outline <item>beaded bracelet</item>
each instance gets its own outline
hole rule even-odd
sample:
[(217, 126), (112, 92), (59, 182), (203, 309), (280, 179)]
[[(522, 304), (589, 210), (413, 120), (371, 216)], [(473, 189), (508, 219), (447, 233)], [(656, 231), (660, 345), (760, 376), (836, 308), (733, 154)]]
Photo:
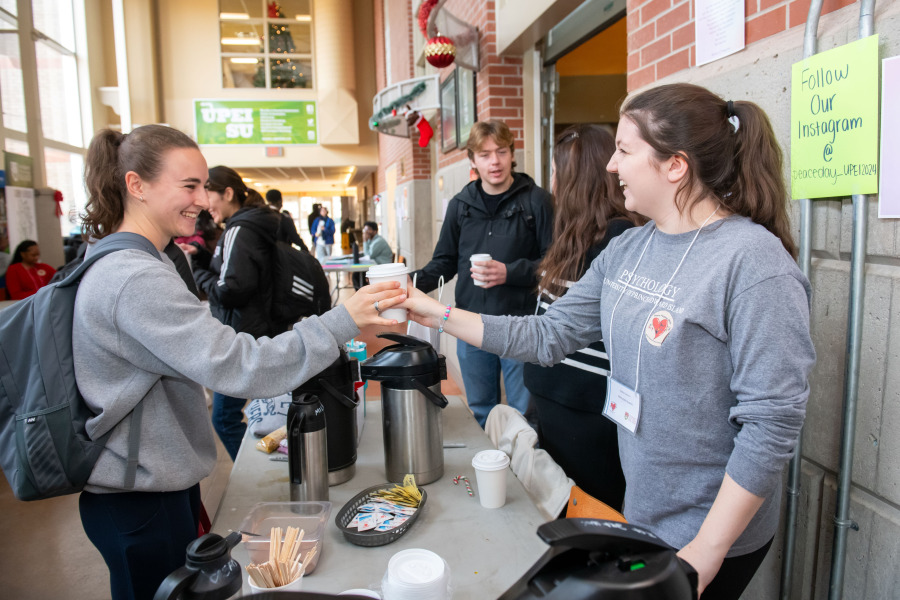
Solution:
[(451, 309), (451, 305), (448, 304), (444, 313), (443, 318), (443, 319), (438, 330), (438, 334), (443, 332), (443, 327), (449, 317), (449, 316)]

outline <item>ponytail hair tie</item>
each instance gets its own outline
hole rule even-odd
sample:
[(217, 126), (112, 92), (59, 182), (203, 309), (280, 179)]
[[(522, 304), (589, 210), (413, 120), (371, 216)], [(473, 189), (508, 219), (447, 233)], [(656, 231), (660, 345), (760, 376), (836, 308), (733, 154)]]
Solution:
[(734, 101), (729, 100), (726, 107), (727, 119), (734, 129), (734, 134), (738, 131), (740, 124), (739, 119), (734, 110)]

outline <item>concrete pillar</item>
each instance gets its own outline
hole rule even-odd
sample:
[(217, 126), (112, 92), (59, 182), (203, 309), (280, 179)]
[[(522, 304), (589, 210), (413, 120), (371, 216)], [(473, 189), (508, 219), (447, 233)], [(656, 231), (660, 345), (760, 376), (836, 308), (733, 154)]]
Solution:
[(354, 52), (354, 18), (351, 0), (315, 0), (314, 5), (314, 34), (318, 112), (319, 140), (322, 145), (359, 144), (359, 127), (358, 108), (355, 91), (356, 74)]

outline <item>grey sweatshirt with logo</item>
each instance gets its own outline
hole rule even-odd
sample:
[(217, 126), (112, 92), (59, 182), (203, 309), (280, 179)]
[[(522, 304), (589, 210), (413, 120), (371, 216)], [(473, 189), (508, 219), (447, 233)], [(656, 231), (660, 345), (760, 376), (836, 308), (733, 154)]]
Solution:
[(641, 413), (635, 434), (619, 427), (620, 456), (627, 483), (624, 513), (629, 522), (646, 527), (676, 549), (685, 546), (697, 533), (718, 492), (726, 472), (744, 489), (766, 500), (727, 556), (737, 556), (756, 551), (774, 536), (778, 521), (783, 467), (792, 455), (805, 415), (809, 374), (816, 358), (809, 331), (809, 283), (776, 237), (744, 217), (730, 217), (704, 227), (674, 278), (669, 282), (697, 231), (667, 236), (651, 224), (624, 232), (594, 261), (585, 276), (541, 317), (482, 316), (485, 327), (483, 349), (507, 357), (549, 365), (593, 341), (605, 338), (612, 365), (612, 378), (637, 391), (641, 397)]
[(288, 392), (327, 367), (338, 357), (339, 345), (360, 333), (345, 307), (339, 307), (319, 317), (310, 317), (275, 338), (253, 338), (217, 321), (208, 308), (189, 291), (167, 256), (161, 261), (140, 250), (121, 250), (100, 259), (89, 269), (78, 288), (73, 329), (73, 345), (76, 379), (80, 390), (96, 416), (88, 421), (87, 430), (93, 439), (113, 431), (84, 489), (97, 493), (124, 491), (130, 412), (140, 402), (144, 403), (135, 491), (174, 491), (188, 488), (208, 475), (216, 462), (216, 452), (203, 386), (236, 397), (272, 397)]

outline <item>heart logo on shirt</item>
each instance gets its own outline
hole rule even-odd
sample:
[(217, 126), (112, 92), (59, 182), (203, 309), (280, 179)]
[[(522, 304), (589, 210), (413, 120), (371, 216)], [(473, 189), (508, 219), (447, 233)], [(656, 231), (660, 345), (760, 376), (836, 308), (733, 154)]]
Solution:
[(654, 337), (658, 337), (667, 330), (668, 324), (669, 323), (668, 319), (664, 319), (654, 318), (652, 322), (655, 333)]
[(672, 331), (674, 324), (673, 316), (668, 312), (663, 310), (657, 312), (652, 315), (647, 324), (645, 330), (645, 336), (648, 342), (655, 346), (659, 347)]

